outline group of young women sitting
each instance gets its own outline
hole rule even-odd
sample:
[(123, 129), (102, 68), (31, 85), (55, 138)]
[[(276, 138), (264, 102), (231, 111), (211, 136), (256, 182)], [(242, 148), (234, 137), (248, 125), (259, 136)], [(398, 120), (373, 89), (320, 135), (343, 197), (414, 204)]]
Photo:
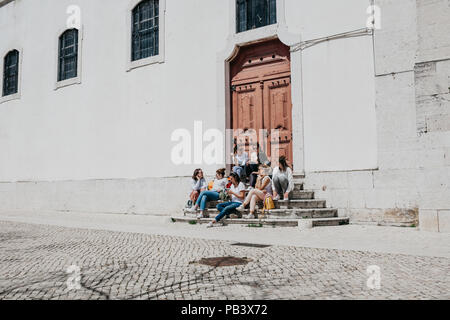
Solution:
[(193, 213), (198, 213), (197, 217), (198, 219), (210, 217), (207, 213), (207, 203), (211, 201), (217, 201), (226, 194), (229, 200), (218, 204), (217, 207), (219, 213), (214, 220), (207, 227), (213, 227), (225, 217), (233, 213), (237, 213), (239, 217), (248, 205), (250, 213), (244, 218), (251, 219), (255, 219), (255, 214), (257, 209), (257, 203), (263, 201), (269, 196), (274, 200), (280, 200), (281, 196), (288, 201), (290, 192), (294, 189), (293, 176), (292, 170), (288, 165), (284, 156), (279, 159), (277, 166), (273, 170), (268, 164), (259, 164), (257, 172), (254, 172), (256, 176), (254, 185), (246, 189), (245, 184), (241, 181), (241, 177), (238, 172), (234, 171), (226, 178), (226, 169), (220, 169), (216, 171), (215, 179), (208, 185), (204, 176), (202, 169), (195, 169), (191, 183), (192, 188), (189, 203), (191, 207), (187, 211)]
[(249, 179), (250, 186), (254, 188), (256, 183), (259, 167), (262, 164), (270, 167), (271, 163), (268, 157), (264, 151), (260, 149), (259, 142), (250, 146), (250, 152), (251, 156), (249, 157), (247, 152), (245, 152), (243, 146), (235, 146), (234, 150), (233, 159), (233, 172), (240, 176), (241, 180), (245, 179)]

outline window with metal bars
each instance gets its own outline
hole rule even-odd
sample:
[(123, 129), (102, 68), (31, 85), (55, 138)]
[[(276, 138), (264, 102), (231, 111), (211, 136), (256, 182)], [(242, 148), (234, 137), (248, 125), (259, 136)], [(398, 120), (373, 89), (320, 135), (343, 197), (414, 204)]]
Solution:
[(6, 96), (18, 93), (18, 89), (19, 67), (19, 51), (13, 50), (6, 54), (4, 59), (3, 86), (3, 96)]
[(135, 7), (132, 12), (132, 61), (134, 61), (150, 57), (159, 55), (159, 0), (144, 0)]
[(59, 41), (59, 53), (58, 76), (58, 81), (62, 81), (73, 78), (77, 78), (78, 60), (78, 29), (71, 29), (66, 31), (60, 36)]
[(249, 30), (258, 28), (277, 23), (276, 8), (276, 0), (236, 0), (236, 9), (237, 13), (236, 15), (237, 33), (242, 32)]

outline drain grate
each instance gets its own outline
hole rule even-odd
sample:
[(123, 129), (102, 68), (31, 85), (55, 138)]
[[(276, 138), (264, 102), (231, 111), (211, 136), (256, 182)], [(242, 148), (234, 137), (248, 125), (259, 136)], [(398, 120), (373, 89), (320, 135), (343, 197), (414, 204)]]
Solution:
[(214, 267), (225, 267), (232, 266), (245, 265), (252, 261), (252, 260), (245, 257), (244, 258), (232, 257), (215, 257), (211, 258), (203, 258), (199, 261), (197, 262), (193, 262), (196, 263), (206, 265)]
[(245, 247), (260, 248), (264, 248), (271, 247), (271, 245), (256, 244), (248, 243), (235, 243), (231, 245), (234, 246), (241, 246)]

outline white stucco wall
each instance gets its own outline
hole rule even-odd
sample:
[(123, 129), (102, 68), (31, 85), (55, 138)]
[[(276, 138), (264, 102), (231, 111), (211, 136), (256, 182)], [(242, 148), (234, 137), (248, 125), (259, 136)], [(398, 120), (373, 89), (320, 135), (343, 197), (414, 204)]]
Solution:
[(372, 36), (353, 38), (328, 42), (304, 50), (303, 59), (303, 79), (305, 139), (305, 162), (306, 172), (318, 171), (356, 170), (377, 168), (377, 140), (375, 104), (375, 85)]
[[(73, 2), (48, 0), (39, 1), (15, 0), (0, 9), (1, 32), (0, 53), (15, 47), (22, 48), (21, 99), (0, 104), (0, 181), (45, 181), (186, 176), (198, 165), (174, 166), (169, 160), (174, 143), (169, 140), (174, 129), (183, 128), (193, 131), (194, 120), (202, 120), (204, 129), (224, 127), (224, 115), (217, 115), (224, 111), (217, 108), (217, 54), (226, 46), (230, 28), (230, 4), (226, 1), (179, 1), (167, 0), (165, 30), (165, 63), (150, 65), (127, 72), (128, 37), (127, 16), (131, 1), (81, 0), (75, 3), (81, 7), (82, 33), (81, 84), (55, 90), (57, 49), (57, 38), (65, 28), (67, 18), (66, 9)], [(320, 46), (305, 54), (305, 98), (314, 100), (314, 104), (304, 103), (317, 114), (308, 120), (314, 129), (323, 122), (317, 112), (329, 113), (348, 108), (348, 99), (355, 99), (355, 103), (372, 100), (371, 90), (360, 91), (359, 97), (345, 89), (366, 78), (365, 70), (371, 70), (372, 64), (369, 47), (353, 55), (345, 54), (343, 44), (336, 43), (329, 46)], [(347, 0), (338, 6), (331, 0), (316, 2), (287, 0), (286, 5), (286, 20), (289, 31), (298, 32), (309, 38), (346, 31), (365, 25), (367, 1)], [(346, 169), (372, 167), (369, 160), (356, 158), (349, 154), (337, 167)], [(335, 134), (336, 126), (322, 126), (322, 137), (317, 137), (316, 131), (306, 131), (305, 143), (314, 145), (323, 138)], [(316, 101), (314, 94), (325, 87), (333, 88), (333, 94), (340, 93), (341, 98), (331, 105), (326, 101)], [(330, 162), (320, 162), (316, 150), (309, 149), (310, 169), (335, 169)], [(356, 63), (355, 77), (342, 78), (338, 75), (345, 69), (349, 72), (350, 63)], [(324, 69), (324, 58), (331, 64), (339, 61), (344, 69)], [(329, 76), (326, 83), (310, 78), (312, 74)], [(207, 171), (214, 171), (217, 166), (205, 166)], [(325, 144), (321, 152), (328, 149), (329, 144)], [(364, 138), (368, 134), (355, 134)], [(302, 91), (301, 86), (292, 90)], [(367, 80), (367, 87), (373, 84)], [(349, 147), (356, 149), (358, 144)]]
[[(235, 45), (276, 35), (288, 45), (366, 27), (368, 0), (278, 0), (278, 4), (284, 4), (283, 23), (238, 35), (233, 34), (233, 0), (166, 0), (164, 61), (129, 71), (128, 50), (130, 43), (127, 14), (134, 0), (78, 0), (82, 15), (82, 32), (81, 83), (55, 90), (57, 39), (65, 27), (67, 6), (75, 3), (68, 0), (14, 0), (0, 8), (0, 55), (16, 47), (22, 54), (20, 99), (0, 103), (0, 210), (38, 210), (172, 214), (183, 206), (186, 200), (188, 177), (199, 164), (176, 166), (169, 161), (173, 144), (170, 139), (173, 129), (184, 128), (193, 131), (194, 121), (202, 120), (204, 129), (225, 127), (226, 89), (225, 60), (229, 57)], [(374, 0), (382, 11), (382, 29), (369, 36), (326, 42), (292, 54), (292, 76), (294, 112), (294, 154), (297, 171), (306, 171), (306, 188), (315, 190), (318, 198), (326, 199), (328, 205), (339, 209), (340, 215), (350, 215), (355, 222), (396, 222), (404, 216), (408, 219), (420, 212), (420, 223), (426, 230), (443, 231), (450, 225), (449, 181), (450, 149), (446, 118), (440, 116), (445, 107), (445, 84), (448, 62), (442, 61), (427, 67), (424, 62), (449, 59), (448, 31), (449, 11), (446, 1), (404, 0)], [(423, 121), (431, 123), (433, 132), (418, 136), (418, 129)], [(208, 174), (213, 174), (218, 167), (202, 165)], [(418, 70), (428, 70), (421, 77), (417, 77)], [(438, 93), (439, 105), (432, 99)]]
[(287, 23), (291, 32), (301, 33), (303, 41), (324, 37), (331, 35), (355, 30), (366, 27), (366, 23), (368, 18), (366, 11), (372, 0), (341, 0), (337, 1), (329, 0), (316, 0), (312, 1), (302, 0), (286, 0), (286, 17)]
[[(220, 13), (228, 10), (226, 5), (221, 6), (219, 1), (203, 1), (201, 6), (183, 1), (167, 1), (166, 54), (165, 63), (147, 66), (127, 72), (127, 47), (130, 42), (126, 27), (127, 1), (78, 1), (83, 16), (82, 84), (54, 90), (56, 78), (56, 40), (67, 20), (66, 9), (72, 1), (30, 1), (22, 0), (11, 3), (0, 9), (1, 32), (0, 53), (19, 44), (23, 48), (22, 85), (22, 99), (0, 104), (0, 181), (71, 180), (155, 177), (186, 175), (186, 168), (178, 168), (170, 164), (171, 133), (175, 128), (185, 127), (190, 130), (195, 120), (203, 120), (205, 127), (216, 127), (215, 106), (216, 85), (207, 79), (215, 79), (215, 55), (221, 46), (218, 39), (225, 36), (226, 22)], [(192, 23), (192, 15), (206, 25)], [(199, 41), (206, 38), (214, 40)]]

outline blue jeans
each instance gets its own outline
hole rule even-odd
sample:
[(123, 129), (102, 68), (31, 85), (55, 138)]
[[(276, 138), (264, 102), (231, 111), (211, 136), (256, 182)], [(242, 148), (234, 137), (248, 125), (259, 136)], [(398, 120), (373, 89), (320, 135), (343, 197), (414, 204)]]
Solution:
[(232, 170), (235, 173), (241, 178), (244, 176), (245, 171), (245, 167), (241, 166), (234, 166)]
[(196, 205), (199, 206), (201, 211), (204, 211), (206, 208), (207, 202), (210, 201), (215, 201), (219, 200), (219, 193), (215, 191), (203, 191), (199, 196), (198, 201), (197, 199)]
[(218, 222), (226, 216), (229, 215), (235, 211), (235, 209), (242, 205), (242, 203), (238, 202), (227, 202), (225, 203), (221, 203), (218, 205), (217, 206), (218, 211), (219, 209), (220, 214), (215, 218), (216, 222)]

